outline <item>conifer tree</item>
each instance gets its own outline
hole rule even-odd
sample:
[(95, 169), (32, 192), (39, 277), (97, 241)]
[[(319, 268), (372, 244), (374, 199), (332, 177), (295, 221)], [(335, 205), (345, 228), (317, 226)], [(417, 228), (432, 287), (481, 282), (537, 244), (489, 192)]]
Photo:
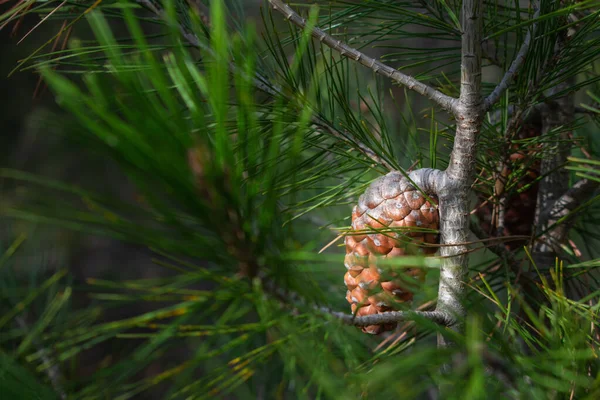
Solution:
[[(104, 0), (81, 2), (15, 0), (0, 17), (0, 29), (17, 29), (21, 18), (38, 13), (40, 23), (21, 36), (25, 41), (46, 25), (58, 27), (41, 47), (16, 65), (13, 73), (37, 72), (62, 111), (48, 120), (89, 152), (117, 163), (137, 193), (132, 201), (102, 191), (4, 167), (0, 172), (5, 184), (1, 213), (6, 224), (46, 224), (145, 246), (166, 273), (159, 279), (88, 280), (85, 286), (72, 284), (67, 269), (25, 283), (21, 270), (32, 240), (16, 229), (3, 237), (0, 387), (16, 398), (442, 398), (596, 398), (600, 395), (598, 250), (598, 158), (600, 11), (598, 1), (399, 0), (297, 3), (269, 0), (261, 4), (216, 0)], [(145, 309), (123, 319), (106, 316), (111, 308), (138, 304)], [(73, 291), (82, 291), (96, 300), (87, 308), (71, 300)], [(87, 354), (100, 346), (107, 356), (83, 369)]]

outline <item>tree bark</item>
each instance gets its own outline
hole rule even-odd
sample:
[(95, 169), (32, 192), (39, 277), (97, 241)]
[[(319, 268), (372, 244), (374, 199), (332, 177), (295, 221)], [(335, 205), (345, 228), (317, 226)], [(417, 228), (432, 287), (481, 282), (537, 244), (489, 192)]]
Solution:
[[(454, 116), (457, 126), (449, 164), (438, 187), (440, 216), (441, 254), (444, 258), (440, 273), (437, 310), (453, 315), (456, 321), (450, 328), (458, 332), (462, 332), (466, 311), (463, 303), (465, 296), (465, 283), (468, 267), (467, 245), (469, 232), (469, 196), (473, 178), (478, 135), (481, 128), (483, 114), (481, 90), (481, 48), (482, 26), (482, 0), (464, 0), (462, 7), (461, 17), (462, 33), (461, 79), (461, 92)], [(438, 345), (444, 347), (451, 344), (441, 333), (438, 337)]]

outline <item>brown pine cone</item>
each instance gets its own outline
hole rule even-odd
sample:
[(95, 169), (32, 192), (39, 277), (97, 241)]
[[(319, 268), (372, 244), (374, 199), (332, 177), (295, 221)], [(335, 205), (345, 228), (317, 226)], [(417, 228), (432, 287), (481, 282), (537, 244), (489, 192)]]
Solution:
[[(362, 316), (391, 311), (394, 305), (411, 301), (413, 296), (410, 279), (424, 280), (425, 273), (423, 269), (415, 268), (403, 269), (401, 273), (383, 270), (377, 267), (377, 260), (408, 255), (436, 253), (437, 247), (428, 246), (438, 244), (438, 234), (430, 231), (438, 229), (439, 217), (437, 206), (425, 198), (400, 172), (394, 171), (375, 180), (359, 198), (358, 205), (354, 207), (352, 215), (352, 228), (345, 238), (346, 249), (345, 264), (347, 271), (344, 280), (348, 289), (346, 298), (351, 305), (352, 312), (358, 316)], [(394, 324), (388, 325), (372, 325), (361, 328), (366, 333), (377, 334), (394, 328)], [(429, 198), (437, 204), (437, 197), (428, 194)]]

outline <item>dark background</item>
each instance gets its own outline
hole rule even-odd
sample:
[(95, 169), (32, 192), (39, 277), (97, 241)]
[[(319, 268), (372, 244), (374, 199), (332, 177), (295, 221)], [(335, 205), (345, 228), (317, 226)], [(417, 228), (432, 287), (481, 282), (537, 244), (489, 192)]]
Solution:
[[(0, 31), (0, 167), (23, 170), (55, 180), (83, 186), (87, 189), (129, 200), (134, 198), (136, 192), (110, 160), (100, 158), (77, 141), (77, 134), (69, 118), (56, 104), (52, 95), (39, 80), (38, 75), (32, 71), (16, 72), (8, 76), (21, 59), (31, 54), (61, 27), (54, 20), (43, 24), (21, 43), (17, 43), (40, 19), (31, 15), (22, 20), (15, 33), (11, 24)], [(0, 221), (0, 245), (5, 250), (20, 234), (25, 234), (27, 239), (12, 259), (15, 275), (20, 285), (33, 287), (60, 269), (66, 268), (69, 272), (67, 278), (73, 290), (72, 308), (83, 309), (94, 304), (85, 282), (91, 278), (112, 279), (116, 280), (154, 278), (165, 275), (169, 272), (151, 262), (152, 254), (143, 247), (107, 238), (75, 232), (51, 225), (31, 223), (3, 218)], [(131, 343), (108, 341), (81, 354), (74, 371), (61, 371), (66, 374), (72, 373), (80, 378), (90, 375), (104, 359), (120, 352), (120, 348)], [(23, 196), (36, 196), (35, 192), (23, 193), (25, 189), (0, 178), (0, 207), (17, 204)], [(135, 315), (148, 311), (154, 304), (141, 302), (140, 304), (103, 310), (102, 320), (112, 320)], [(161, 365), (151, 365), (140, 374), (148, 376), (160, 373)], [(24, 315), (25, 322), (30, 324), (37, 318), (34, 307)], [(84, 24), (72, 34), (84, 38), (90, 33), (81, 31)], [(174, 351), (168, 357), (182, 357), (186, 355)], [(160, 391), (156, 391), (154, 398), (160, 398)], [(7, 8), (0, 6), (0, 12)]]

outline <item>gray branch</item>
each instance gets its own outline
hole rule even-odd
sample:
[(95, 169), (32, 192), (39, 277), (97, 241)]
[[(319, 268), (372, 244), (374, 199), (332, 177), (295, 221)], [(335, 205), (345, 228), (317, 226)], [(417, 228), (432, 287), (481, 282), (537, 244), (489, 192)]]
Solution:
[(478, 0), (468, 0), (463, 1), (461, 15), (461, 23), (463, 30), (461, 40), (461, 80), (460, 105), (464, 110), (458, 111), (470, 111), (474, 113), (483, 114), (478, 107), (481, 105), (481, 80), (482, 76), (481, 65), (482, 53), (481, 44), (483, 24), (482, 12), (483, 6), (482, 1)]
[[(469, 193), (473, 179), (477, 141), (483, 118), (481, 90), (481, 68), (482, 0), (463, 0), (461, 16), (462, 33), (461, 70), (461, 88), (460, 97), (455, 110), (455, 117), (457, 125), (453, 148), (451, 153), (449, 165), (437, 185), (439, 199), (441, 244), (440, 253), (444, 260), (441, 269), (436, 311), (452, 315), (456, 322), (450, 328), (459, 332), (463, 330), (463, 322), (466, 312), (463, 302), (466, 296), (465, 280), (468, 269), (468, 250), (467, 245), (469, 233)], [(438, 335), (438, 345), (444, 347), (451, 344), (442, 335)]]
[[(485, 113), (497, 102), (506, 90), (512, 81), (514, 77), (518, 72), (523, 64), (528, 53), (532, 39), (535, 35), (537, 27), (537, 23), (534, 23), (531, 29), (527, 34), (521, 47), (511, 65), (503, 77), (498, 85), (488, 97), (484, 101), (483, 108)], [(539, 8), (534, 14), (533, 19), (537, 19), (539, 16)]]
[[(369, 68), (380, 75), (387, 77), (404, 86), (430, 99), (448, 111), (454, 111), (456, 99), (441, 92), (419, 81), (418, 80), (374, 59), (338, 40), (317, 27), (313, 27), (311, 33), (312, 36), (332, 49), (340, 53), (341, 55), (351, 59)], [(269, 2), (274, 9), (279, 12), (288, 20), (297, 26), (304, 29), (307, 25), (306, 20), (299, 15), (290, 7), (281, 0), (269, 0)]]
[(438, 311), (393, 311), (365, 316), (355, 316), (351, 314), (347, 314), (340, 312), (335, 312), (323, 307), (321, 311), (329, 314), (339, 319), (349, 325), (359, 326), (378, 325), (401, 322), (405, 321), (409, 321), (421, 318), (425, 318), (443, 326), (451, 326), (455, 321), (453, 317), (450, 314)]
[[(261, 280), (265, 291), (269, 293), (284, 305), (289, 305), (302, 304), (311, 308), (320, 313), (330, 315), (349, 325), (360, 326), (377, 325), (409, 321), (424, 318), (444, 326), (450, 326), (455, 323), (454, 317), (448, 313), (437, 311), (393, 311), (365, 316), (358, 316), (341, 312), (335, 311), (329, 308), (307, 303), (303, 297), (294, 292), (279, 287), (273, 280), (268, 278), (259, 272), (258, 276)], [(294, 307), (294, 312), (298, 312), (298, 308)]]

